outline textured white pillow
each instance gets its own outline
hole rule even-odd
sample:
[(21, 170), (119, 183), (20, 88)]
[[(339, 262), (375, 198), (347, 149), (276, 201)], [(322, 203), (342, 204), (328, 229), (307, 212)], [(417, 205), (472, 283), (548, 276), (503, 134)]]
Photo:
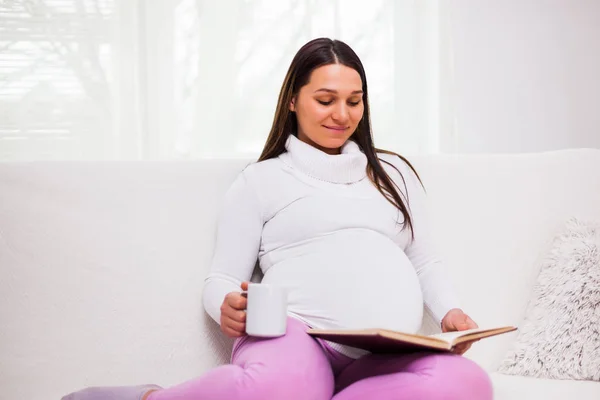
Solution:
[(519, 330), (515, 345), (502, 362), (498, 372), (505, 374), (555, 379), (589, 380), (600, 381), (600, 223), (583, 222), (576, 219), (572, 219), (567, 222), (565, 230), (554, 239), (551, 251), (543, 260), (538, 278), (526, 311), (525, 319)]

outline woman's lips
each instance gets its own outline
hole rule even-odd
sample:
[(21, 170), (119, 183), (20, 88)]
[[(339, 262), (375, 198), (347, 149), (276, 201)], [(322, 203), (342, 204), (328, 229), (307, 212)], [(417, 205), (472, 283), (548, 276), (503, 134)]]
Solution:
[(331, 131), (335, 132), (336, 133), (343, 133), (347, 128), (348, 127), (342, 126), (328, 126), (324, 125), (324, 127)]

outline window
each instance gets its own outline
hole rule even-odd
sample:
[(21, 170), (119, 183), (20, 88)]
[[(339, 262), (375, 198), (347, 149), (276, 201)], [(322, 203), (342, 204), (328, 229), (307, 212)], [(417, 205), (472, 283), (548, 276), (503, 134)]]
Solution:
[(434, 151), (437, 115), (435, 77), (435, 47), (435, 13), (421, 2), (376, 0), (366, 3), (359, 0), (234, 0), (212, 1), (190, 0), (6, 0), (0, 3), (0, 160), (49, 160), (182, 159), (216, 157), (255, 157), (261, 150), (270, 128), (281, 84), (290, 62), (298, 48), (312, 38), (324, 36), (345, 40), (359, 54), (365, 66), (369, 86), (374, 135), (377, 146), (403, 152)]

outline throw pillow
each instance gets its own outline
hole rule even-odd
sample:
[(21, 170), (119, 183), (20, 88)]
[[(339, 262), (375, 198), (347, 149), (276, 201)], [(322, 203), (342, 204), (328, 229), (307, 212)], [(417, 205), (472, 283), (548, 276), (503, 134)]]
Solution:
[(550, 252), (542, 261), (540, 272), (527, 308), (525, 318), (517, 336), (515, 345), (502, 362), (498, 372), (505, 374), (554, 379), (587, 380), (600, 381), (600, 224), (571, 219), (567, 223), (564, 231), (554, 238)]

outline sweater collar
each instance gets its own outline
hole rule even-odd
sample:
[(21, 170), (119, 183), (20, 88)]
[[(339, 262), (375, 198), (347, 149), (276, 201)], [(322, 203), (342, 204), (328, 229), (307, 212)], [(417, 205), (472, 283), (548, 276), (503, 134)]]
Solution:
[(287, 152), (282, 154), (280, 157), (285, 163), (307, 175), (320, 180), (335, 183), (348, 184), (358, 182), (366, 177), (367, 158), (354, 141), (348, 139), (341, 149), (341, 154), (337, 155), (330, 155), (302, 141), (292, 134), (290, 134), (285, 145)]

